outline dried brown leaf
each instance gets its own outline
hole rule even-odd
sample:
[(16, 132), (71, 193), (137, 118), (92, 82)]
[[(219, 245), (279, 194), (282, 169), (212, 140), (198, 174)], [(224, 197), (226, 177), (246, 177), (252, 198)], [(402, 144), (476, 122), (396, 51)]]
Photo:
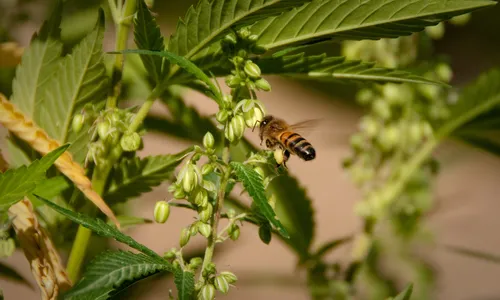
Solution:
[[(47, 133), (28, 118), (6, 99), (4, 95), (0, 94), (0, 123), (21, 139), (25, 141), (34, 149), (44, 155), (61, 146), (57, 141), (49, 137)], [(119, 222), (114, 213), (104, 201), (99, 194), (92, 189), (91, 181), (86, 177), (84, 169), (77, 163), (72, 158), (71, 154), (66, 151), (55, 162), (56, 167), (74, 183), (82, 192), (90, 200), (109, 218), (120, 228)]]
[(18, 65), (21, 61), (21, 58), (23, 54), (24, 50), (24, 48), (14, 42), (7, 42), (3, 43), (0, 43), (0, 68), (10, 67), (14, 67)]

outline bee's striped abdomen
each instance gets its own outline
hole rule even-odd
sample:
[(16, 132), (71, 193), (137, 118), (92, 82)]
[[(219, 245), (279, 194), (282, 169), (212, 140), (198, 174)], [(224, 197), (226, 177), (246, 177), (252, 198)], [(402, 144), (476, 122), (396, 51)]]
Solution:
[(297, 133), (289, 132), (285, 132), (281, 134), (280, 139), (283, 144), (290, 152), (295, 154), (304, 160), (307, 161), (314, 159), (316, 155), (315, 150), (312, 146), (307, 140)]

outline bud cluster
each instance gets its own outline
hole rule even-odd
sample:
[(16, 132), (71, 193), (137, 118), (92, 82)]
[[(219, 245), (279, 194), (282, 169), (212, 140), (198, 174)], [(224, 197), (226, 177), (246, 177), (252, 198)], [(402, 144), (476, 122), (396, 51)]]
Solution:
[(215, 299), (215, 292), (218, 291), (224, 294), (227, 294), (231, 285), (237, 281), (237, 277), (233, 273), (228, 271), (224, 271), (217, 274), (215, 264), (211, 263), (203, 272), (203, 277), (206, 279), (202, 282), (198, 282), (195, 286), (195, 290), (198, 291), (198, 299), (209, 300)]
[[(359, 132), (351, 136), (352, 155), (344, 161), (344, 165), (348, 170), (353, 180), (361, 189), (367, 202), (358, 203), (358, 213), (365, 216), (382, 214), (387, 208), (386, 199), (379, 193), (391, 179), (398, 174), (392, 172), (398, 172), (398, 166), (412, 157), (417, 150), (427, 141), (434, 138), (433, 125), (445, 120), (449, 117), (448, 102), (453, 99), (454, 94), (447, 88), (435, 85), (430, 85), (384, 84), (386, 85), (362, 89), (356, 95), (357, 102), (368, 109), (368, 113), (359, 120)], [(413, 36), (395, 39), (374, 41), (346, 42), (343, 51), (347, 57), (354, 59), (377, 60), (383, 67), (398, 67), (410, 65), (416, 61), (418, 40)], [(424, 209), (429, 204), (417, 204), (429, 202), (423, 198), (428, 184), (419, 184), (420, 190), (405, 191), (406, 205), (392, 206), (392, 210), (404, 210), (409, 211), (409, 206), (419, 209)], [(430, 68), (423, 76), (430, 79), (445, 82), (450, 82), (452, 75), (452, 71), (446, 63), (439, 63)], [(426, 173), (430, 165), (426, 164), (421, 171)], [(404, 201), (398, 201), (399, 205)]]
[(72, 131), (77, 134), (84, 128), (86, 124), (90, 125), (89, 132), (91, 136), (91, 141), (87, 157), (87, 161), (91, 158), (96, 165), (99, 166), (106, 164), (106, 158), (113, 155), (115, 151), (135, 152), (142, 147), (142, 140), (140, 134), (136, 132), (127, 132), (128, 127), (132, 121), (135, 115), (129, 111), (115, 108), (102, 111), (96, 112), (92, 106), (86, 106), (80, 113), (76, 113), (73, 117), (72, 124)]

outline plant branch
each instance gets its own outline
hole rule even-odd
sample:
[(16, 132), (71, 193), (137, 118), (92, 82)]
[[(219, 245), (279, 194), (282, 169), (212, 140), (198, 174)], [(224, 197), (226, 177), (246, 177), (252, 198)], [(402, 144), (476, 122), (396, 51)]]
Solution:
[[(114, 4), (114, 0), (108, 0), (112, 12), (114, 21), (117, 28), (115, 51), (119, 52), (125, 49), (127, 45), (129, 32), (131, 25), (131, 16), (135, 13), (136, 5), (136, 0), (126, 0), (124, 9), (121, 16), (117, 18), (116, 13), (117, 9)], [(107, 107), (109, 108), (116, 107), (117, 102), (121, 89), (121, 82), (123, 73), (124, 59), (124, 54), (116, 54), (112, 74), (112, 90), (107, 100)]]
[(144, 120), (147, 116), (153, 104), (157, 97), (161, 94), (162, 90), (159, 86), (156, 86), (143, 104), (137, 113), (135, 117), (127, 130), (129, 133), (136, 132), (141, 125), (144, 121)]
[(203, 262), (202, 268), (200, 274), (200, 281), (204, 282), (203, 272), (208, 266), (211, 263), (216, 243), (218, 236), (218, 226), (219, 220), (221, 216), (221, 211), (223, 208), (224, 201), (226, 188), (230, 177), (231, 172), (231, 168), (229, 164), (229, 142), (226, 138), (224, 141), (224, 147), (222, 155), (223, 162), (227, 165), (225, 169), (219, 190), (218, 197), (215, 204), (214, 209), (214, 213), (211, 218), (212, 231), (208, 239), (208, 242), (204, 257)]

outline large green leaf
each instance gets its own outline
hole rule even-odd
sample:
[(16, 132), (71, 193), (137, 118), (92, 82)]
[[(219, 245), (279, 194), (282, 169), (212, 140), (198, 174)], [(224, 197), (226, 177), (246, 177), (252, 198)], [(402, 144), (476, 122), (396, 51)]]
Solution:
[(30, 118), (34, 117), (36, 103), (40, 101), (45, 88), (49, 79), (53, 77), (58, 65), (62, 51), (63, 45), (60, 39), (60, 28), (62, 9), (61, 1), (57, 1), (56, 7), (52, 13), (50, 19), (44, 22), (38, 34), (34, 36), (29, 46), (23, 54), (22, 61), (16, 70), (16, 76), (13, 82), (13, 93), (11, 97), (11, 102), (17, 106), (20, 111)]
[(195, 284), (194, 273), (189, 271), (184, 271), (179, 268), (174, 271), (174, 282), (177, 288), (178, 292), (178, 300), (188, 300), (192, 299), (192, 296), (195, 288)]
[(77, 135), (70, 131), (72, 117), (74, 112), (81, 108), (87, 103), (95, 103), (104, 99), (108, 88), (108, 80), (103, 60), (102, 44), (104, 27), (104, 15), (101, 9), (98, 21), (94, 29), (73, 49), (72, 53), (64, 57), (61, 62), (57, 71), (47, 84), (44, 97), (37, 107), (37, 112), (35, 119), (38, 125), (45, 129), (49, 136), (61, 142), (72, 141), (77, 139)]
[(127, 286), (134, 282), (165, 271), (173, 271), (172, 265), (162, 258), (156, 257), (151, 257), (141, 253), (137, 254), (126, 251), (108, 251), (94, 259), (85, 271), (82, 278), (69, 292), (64, 295), (64, 299), (73, 299), (74, 296), (84, 295), (105, 289), (113, 288), (115, 293), (119, 291), (123, 284)]
[(469, 124), (496, 108), (500, 103), (500, 69), (493, 69), (483, 74), (473, 83), (468, 86), (462, 91), (456, 103), (451, 105), (449, 121), (438, 127), (437, 135), (444, 137), (454, 133), (460, 134), (461, 131), (466, 131)]
[(189, 59), (193, 58), (197, 53), (219, 39), (223, 33), (227, 32), (230, 28), (235, 29), (251, 24), (259, 20), (265, 19), (271, 16), (280, 14), (284, 11), (310, 1), (311, 0), (215, 0), (211, 1), (207, 0), (201, 0), (196, 7), (191, 7), (186, 14), (185, 18), (178, 22), (176, 31), (171, 37), (169, 41), (168, 50), (174, 53), (185, 57)]
[(351, 1), (329, 0), (314, 0), (312, 2), (286, 12), (279, 16), (260, 21), (251, 28), (252, 33), (259, 35), (258, 45), (270, 49), (297, 44), (302, 44), (328, 40), (353, 40), (391, 38), (408, 35), (422, 30), (427, 26), (434, 25), (441, 21), (484, 7), (495, 5), (496, 1), (480, 0), (456, 0), (452, 1), (432, 0), (399, 1), (385, 0)]
[(404, 82), (426, 84), (444, 84), (404, 71), (379, 67), (375, 67), (375, 63), (368, 63), (356, 60), (346, 60), (343, 56), (329, 57), (325, 54), (308, 56), (302, 52), (297, 54), (277, 57), (271, 57), (258, 60), (257, 62), (263, 74), (273, 74), (302, 79), (321, 81), (359, 82), (394, 83), (402, 83)]
[(242, 182), (245, 189), (252, 198), (256, 204), (262, 214), (279, 232), (282, 236), (286, 238), (290, 238), (289, 234), (285, 228), (277, 218), (275, 212), (269, 204), (267, 198), (265, 194), (265, 190), (262, 177), (252, 168), (239, 162), (232, 161), (231, 165), (234, 169), (238, 179)]
[(137, 197), (143, 193), (151, 191), (152, 187), (157, 186), (169, 178), (173, 171), (192, 150), (192, 147), (173, 155), (166, 155), (150, 156), (143, 158), (136, 157), (122, 160), (116, 169), (111, 179), (110, 185), (104, 197), (108, 203), (116, 203), (125, 201), (130, 198)]
[(48, 200), (37, 195), (35, 195), (38, 199), (56, 211), (65, 216), (69, 219), (93, 231), (97, 234), (104, 237), (111, 238), (115, 239), (117, 241), (125, 244), (146, 254), (151, 257), (162, 258), (152, 250), (134, 240), (133, 238), (121, 232), (116, 228), (112, 226), (107, 224), (100, 219), (96, 218), (92, 218), (83, 214), (74, 212), (64, 208)]
[(0, 210), (5, 210), (12, 205), (19, 201), (25, 196), (31, 193), (36, 187), (45, 177), (45, 173), (53, 164), (61, 154), (65, 152), (69, 145), (64, 145), (49, 153), (40, 159), (35, 161), (28, 166), (24, 166), (14, 169), (9, 169), (4, 173), (0, 173)]
[(274, 194), (277, 199), (275, 206), (276, 213), (278, 214), (283, 225), (290, 234), (290, 240), (285, 242), (290, 244), (297, 252), (302, 260), (308, 255), (309, 251), (315, 232), (314, 214), (311, 205), (311, 201), (308, 197), (304, 189), (295, 178), (287, 175), (281, 175), (274, 179), (269, 186), (270, 193)]
[[(165, 48), (163, 37), (159, 27), (147, 6), (143, 0), (137, 0), (137, 13), (134, 22), (134, 37), (136, 45), (140, 49), (158, 51), (163, 51)], [(163, 59), (162, 57), (146, 55), (142, 55), (140, 56), (145, 68), (149, 71), (157, 83), (162, 79), (162, 69)]]

